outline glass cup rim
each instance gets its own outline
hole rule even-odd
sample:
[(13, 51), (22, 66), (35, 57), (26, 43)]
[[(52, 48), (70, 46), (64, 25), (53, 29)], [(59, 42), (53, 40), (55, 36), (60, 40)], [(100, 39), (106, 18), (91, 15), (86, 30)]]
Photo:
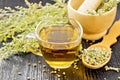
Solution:
[[(40, 24), (41, 23), (37, 24), (35, 31), (36, 38), (40, 41), (45, 43), (54, 44), (62, 44), (60, 45), (65, 44), (70, 44), (78, 42), (80, 42), (82, 38), (83, 32), (83, 30), (81, 24), (77, 21), (76, 21), (80, 29), (79, 31), (80, 31), (79, 35), (77, 39), (73, 41), (60, 43), (56, 42), (49, 42), (44, 40), (40, 37), (39, 36), (39, 32), (43, 27), (42, 25), (41, 27), (39, 26)], [(65, 25), (67, 23), (54, 23), (56, 24), (52, 24), (51, 26), (58, 25)], [(68, 26), (74, 26), (72, 24)]]

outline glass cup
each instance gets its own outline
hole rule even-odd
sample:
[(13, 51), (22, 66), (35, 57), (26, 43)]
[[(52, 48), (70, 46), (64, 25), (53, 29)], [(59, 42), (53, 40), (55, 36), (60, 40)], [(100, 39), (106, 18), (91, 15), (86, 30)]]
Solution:
[(36, 36), (38, 40), (40, 49), (43, 57), (45, 60), (49, 65), (51, 67), (57, 69), (55, 68), (59, 68), (61, 69), (70, 67), (76, 58), (76, 57), (78, 54), (79, 49), (81, 42), (83, 31), (81, 26), (79, 22), (73, 19), (70, 19), (70, 22), (72, 22), (76, 23), (76, 26), (72, 26), (71, 24), (66, 24), (62, 23), (64, 24), (57, 23), (59, 24), (54, 24), (46, 26), (37, 25), (35, 32)]

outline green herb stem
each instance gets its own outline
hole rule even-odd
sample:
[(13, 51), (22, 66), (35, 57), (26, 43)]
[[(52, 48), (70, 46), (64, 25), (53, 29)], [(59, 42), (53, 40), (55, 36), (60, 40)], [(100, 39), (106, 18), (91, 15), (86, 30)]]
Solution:
[[(37, 50), (39, 47), (39, 46), (36, 39), (27, 39), (25, 36), (29, 33), (34, 33), (36, 26), (36, 25), (40, 23), (41, 26), (45, 26), (50, 25), (54, 23), (68, 23), (67, 8), (67, 4), (62, 2), (61, 0), (57, 1), (58, 0), (54, 1), (57, 3), (53, 4), (48, 3), (44, 6), (43, 7), (41, 2), (37, 4), (35, 3), (30, 3), (26, 0), (25, 1), (28, 7), (29, 8), (27, 8), (16, 6), (17, 11), (12, 9), (13, 8), (7, 7), (6, 6), (5, 10), (0, 9), (1, 14), (0, 15), (0, 42), (2, 43), (2, 47), (0, 47), (0, 59), (8, 58), (10, 56), (19, 52), (31, 52), (31, 49), (33, 49)], [(12, 13), (7, 13), (10, 12)], [(10, 42), (9, 40), (10, 38)]]

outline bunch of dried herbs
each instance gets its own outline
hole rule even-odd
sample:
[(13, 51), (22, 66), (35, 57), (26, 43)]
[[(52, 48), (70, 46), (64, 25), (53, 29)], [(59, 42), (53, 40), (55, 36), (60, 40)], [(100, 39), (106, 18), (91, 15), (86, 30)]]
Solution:
[(9, 8), (11, 7), (7, 7), (3, 10), (4, 9), (0, 9), (0, 42), (2, 46), (0, 48), (0, 59), (8, 58), (10, 56), (19, 52), (23, 52), (27, 53), (32, 51), (30, 50), (36, 50), (40, 47), (37, 46), (39, 46), (36, 39), (31, 39), (24, 37), (29, 33), (34, 33), (34, 31), (36, 27), (36, 25), (40, 23), (41, 26), (44, 26), (49, 25), (55, 23), (68, 23), (67, 9), (67, 5), (66, 3), (61, 1), (62, 0), (55, 0), (55, 4), (52, 4), (48, 3), (44, 6), (43, 7), (41, 2), (37, 4), (35, 3), (30, 3), (26, 0), (25, 0), (26, 4), (27, 4), (28, 8), (21, 7), (17, 6), (16, 8), (15, 6), (16, 10)]

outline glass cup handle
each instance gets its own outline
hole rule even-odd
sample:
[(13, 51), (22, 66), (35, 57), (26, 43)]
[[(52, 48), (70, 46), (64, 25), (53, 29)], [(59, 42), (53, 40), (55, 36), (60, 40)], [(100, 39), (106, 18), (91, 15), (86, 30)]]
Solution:
[[(37, 55), (42, 56), (42, 54), (40, 50), (39, 49), (33, 50), (35, 49), (30, 48), (30, 50), (33, 54)], [(24, 37), (27, 39), (36, 39), (36, 37), (35, 33), (29, 33)]]
[(30, 38), (35, 39), (36, 38), (35, 33), (29, 33), (24, 37), (26, 38)]

